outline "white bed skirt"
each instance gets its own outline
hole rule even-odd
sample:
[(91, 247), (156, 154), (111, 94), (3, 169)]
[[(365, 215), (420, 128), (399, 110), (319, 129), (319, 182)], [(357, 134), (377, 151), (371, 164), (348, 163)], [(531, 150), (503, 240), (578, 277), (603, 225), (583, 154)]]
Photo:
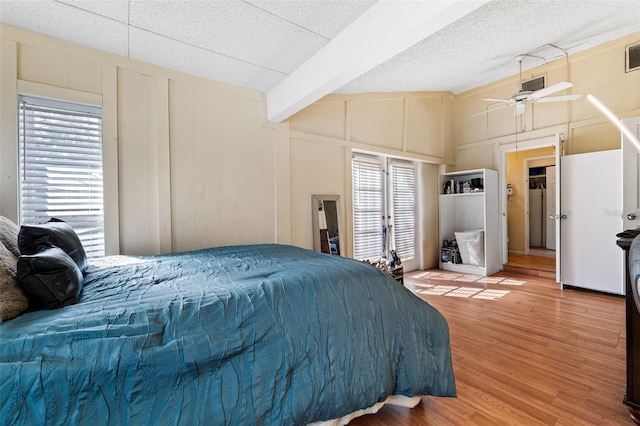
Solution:
[(411, 408), (415, 407), (421, 401), (421, 396), (408, 397), (401, 395), (390, 395), (385, 401), (377, 403), (370, 407), (353, 412), (342, 417), (325, 421), (315, 422), (309, 424), (306, 426), (343, 426), (348, 424), (353, 419), (363, 415), (376, 413), (386, 404), (401, 406)]

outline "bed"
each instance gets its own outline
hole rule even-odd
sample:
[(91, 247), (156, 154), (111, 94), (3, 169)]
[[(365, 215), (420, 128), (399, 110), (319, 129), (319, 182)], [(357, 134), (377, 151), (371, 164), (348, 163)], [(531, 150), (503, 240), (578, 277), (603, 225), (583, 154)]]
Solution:
[(58, 309), (32, 310), (0, 324), (0, 417), (2, 424), (193, 424), (274, 425), (343, 424), (352, 417), (377, 410), (384, 402), (417, 402), (422, 395), (454, 397), (456, 393), (450, 353), (448, 326), (442, 315), (385, 273), (362, 262), (285, 245), (269, 244), (221, 247), (157, 256), (110, 256), (87, 261), (82, 291), (76, 302)]

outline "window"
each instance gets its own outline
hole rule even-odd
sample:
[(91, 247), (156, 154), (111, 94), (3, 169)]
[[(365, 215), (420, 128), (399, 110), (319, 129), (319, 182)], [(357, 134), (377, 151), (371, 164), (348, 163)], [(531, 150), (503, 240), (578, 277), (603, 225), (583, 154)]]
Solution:
[(383, 220), (383, 192), (384, 180), (383, 163), (379, 158), (358, 155), (353, 157), (352, 164), (353, 203), (354, 237), (354, 258), (362, 260), (377, 260), (381, 258), (383, 237), (382, 238)]
[(416, 258), (415, 251), (415, 228), (416, 217), (415, 213), (416, 207), (416, 167), (413, 163), (394, 161), (390, 161), (391, 197), (390, 204), (392, 209), (391, 216), (393, 219), (393, 234), (395, 249), (401, 260), (412, 260)]
[(353, 182), (354, 240), (354, 258), (359, 259), (377, 260), (390, 249), (395, 249), (403, 264), (416, 260), (416, 189), (417, 167), (410, 162), (357, 154), (352, 158)]
[(104, 219), (102, 153), (102, 120), (100, 107), (52, 100), (27, 96), (19, 96), (19, 171), (20, 223), (43, 223), (56, 216), (73, 227), (80, 239), (88, 256), (104, 256)]

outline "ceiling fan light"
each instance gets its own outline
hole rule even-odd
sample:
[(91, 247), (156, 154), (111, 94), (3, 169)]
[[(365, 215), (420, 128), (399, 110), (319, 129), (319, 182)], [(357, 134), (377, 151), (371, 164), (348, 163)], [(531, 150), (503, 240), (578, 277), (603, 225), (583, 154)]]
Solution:
[(515, 105), (514, 115), (517, 116), (524, 114), (525, 110), (525, 103), (523, 102), (517, 102)]

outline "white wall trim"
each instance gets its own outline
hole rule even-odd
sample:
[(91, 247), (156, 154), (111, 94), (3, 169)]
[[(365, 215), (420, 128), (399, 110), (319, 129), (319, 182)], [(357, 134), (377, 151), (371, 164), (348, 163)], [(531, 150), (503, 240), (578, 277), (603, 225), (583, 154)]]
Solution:
[(498, 144), (494, 145), (494, 164), (498, 165), (498, 179), (499, 213), (501, 216), (501, 233), (500, 237), (501, 241), (501, 265), (507, 264), (508, 258), (508, 245), (507, 238), (508, 234), (506, 217), (507, 213), (506, 174), (506, 154), (510, 152), (522, 151), (551, 146), (556, 146), (558, 134), (537, 139), (507, 143), (500, 145)]
[(443, 160), (437, 157), (414, 153), (376, 146), (345, 140), (295, 130), (291, 130), (290, 135), (292, 141), (296, 139), (309, 142), (331, 144), (338, 146), (348, 147), (355, 151), (365, 153), (376, 155), (382, 155), (399, 159), (404, 159), (412, 161), (417, 161), (434, 164), (440, 164)]
[(66, 88), (59, 87), (38, 83), (22, 80), (17, 80), (17, 92), (20, 94), (34, 95), (35, 96), (51, 99), (68, 101), (88, 105), (96, 105), (102, 107), (103, 102), (102, 95), (93, 93)]

